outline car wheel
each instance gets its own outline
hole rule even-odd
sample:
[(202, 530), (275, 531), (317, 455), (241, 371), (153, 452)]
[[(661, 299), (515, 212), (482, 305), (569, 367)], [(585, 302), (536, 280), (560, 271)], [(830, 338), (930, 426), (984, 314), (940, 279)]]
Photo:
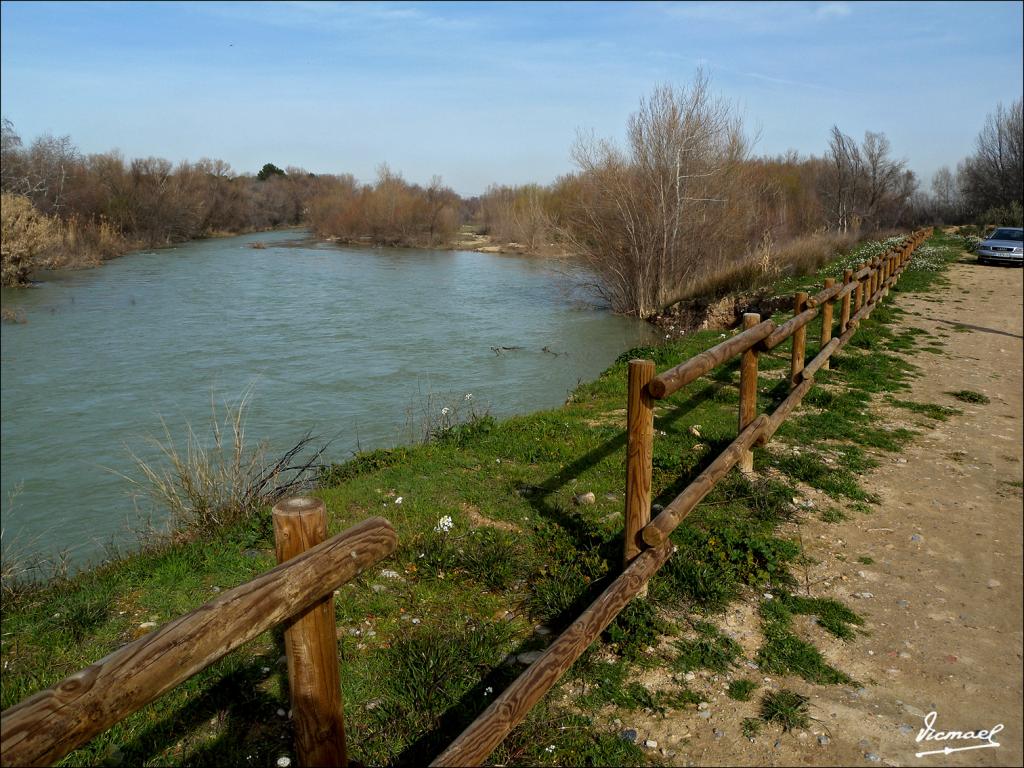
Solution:
[(988, 263), (986, 259), (979, 257), (978, 260), (979, 265), (987, 265)]

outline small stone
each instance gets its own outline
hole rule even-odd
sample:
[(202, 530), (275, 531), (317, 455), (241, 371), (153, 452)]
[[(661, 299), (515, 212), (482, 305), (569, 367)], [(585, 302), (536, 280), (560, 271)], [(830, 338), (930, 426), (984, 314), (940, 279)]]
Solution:
[(881, 760), (880, 756), (875, 753), (868, 752), (864, 756), (866, 760), (873, 762), (877, 762)]
[(700, 710), (706, 710), (710, 707), (709, 706), (708, 702), (703, 701), (699, 703), (698, 708)]
[(543, 651), (535, 650), (521, 653), (516, 656), (516, 660), (520, 663), (528, 666), (535, 662), (543, 655)]
[(911, 658), (911, 654), (909, 652), (905, 651), (900, 651), (898, 654), (899, 658), (901, 658), (906, 659)]
[(258, 558), (261, 554), (258, 550), (252, 549), (247, 549), (243, 551), (243, 557), (250, 558)]
[(657, 514), (663, 511), (664, 508), (663, 505), (657, 504), (653, 504), (651, 509), (652, 513)]
[(830, 742), (830, 738), (824, 734), (818, 736), (817, 740), (820, 746), (827, 746)]
[(719, 739), (723, 737), (725, 732), (719, 729), (714, 729), (713, 733), (714, 737)]
[(551, 629), (545, 626), (541, 625), (534, 628), (534, 634), (538, 636), (547, 636), (551, 634)]
[(987, 586), (991, 589), (997, 588), (1002, 585), (997, 579), (991, 579), (987, 581)]
[(149, 629), (157, 627), (157, 623), (153, 621), (148, 621), (139, 625), (139, 629)]
[(276, 764), (279, 768), (288, 768), (291, 764), (291, 759), (286, 756), (282, 756), (277, 759)]
[(625, 729), (620, 734), (620, 738), (628, 742), (632, 743), (636, 741), (637, 735), (637, 731), (634, 729)]
[(591, 505), (596, 503), (596, 497), (593, 491), (578, 495), (574, 499), (575, 503), (579, 505)]
[(286, 711), (282, 708), (278, 708), (276, 711), (277, 716), (280, 717), (285, 717), (286, 715)]
[(371, 590), (376, 593), (380, 593), (386, 590), (386, 586), (382, 584), (377, 583), (370, 585)]
[(902, 707), (905, 712), (916, 717), (923, 718), (925, 717), (925, 713), (921, 710), (909, 704), (904, 703)]
[(920, 535), (915, 533), (910, 537), (910, 541), (915, 542), (919, 542), (923, 541), (923, 537)]
[(908, 608), (910, 604), (909, 601), (905, 600), (898, 600), (896, 603), (897, 606), (901, 608)]
[(270, 671), (270, 667), (262, 667), (261, 670), (262, 674), (268, 674)]
[(421, 623), (421, 619), (417, 618), (412, 618), (411, 621), (412, 624), (417, 625)]
[(915, 729), (911, 726), (907, 724), (901, 724), (898, 729), (901, 734), (905, 735), (909, 735), (913, 733)]
[(616, 501), (618, 497), (615, 493), (611, 493), (609, 492), (604, 495), (604, 499), (611, 501)]
[(684, 677), (686, 681), (690, 681), (694, 680), (696, 676), (694, 672), (690, 671), (685, 674)]
[(698, 438), (702, 437), (700, 430), (701, 425), (696, 424), (689, 427), (688, 431), (694, 436)]
[(391, 579), (401, 579), (401, 576), (396, 571), (389, 569), (385, 569), (381, 571), (381, 577)]
[(698, 717), (705, 719), (710, 719), (711, 715), (711, 711), (706, 709), (698, 712)]
[(651, 749), (658, 748), (658, 742), (652, 739), (648, 739), (644, 741), (644, 747)]
[(776, 749), (780, 748), (781, 746), (781, 740), (777, 739), (772, 746)]

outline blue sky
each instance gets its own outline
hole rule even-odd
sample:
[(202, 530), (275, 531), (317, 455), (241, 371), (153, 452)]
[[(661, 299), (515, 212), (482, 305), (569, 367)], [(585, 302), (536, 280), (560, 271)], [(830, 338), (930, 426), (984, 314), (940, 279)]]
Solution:
[(350, 172), (367, 181), (382, 160), (413, 181), (424, 182), (436, 173), (463, 195), (482, 192), (489, 183), (547, 182), (572, 169), (570, 149), (579, 129), (618, 140), (639, 99), (659, 83), (686, 83), (699, 65), (711, 74), (714, 89), (740, 106), (759, 153), (822, 153), (831, 124), (858, 138), (866, 130), (882, 131), (927, 183), (935, 169), (967, 155), (987, 113), (1022, 96), (1022, 3), (507, 3), (49, 3), (3, 2), (0, 32), (0, 109), (26, 140), (44, 132), (70, 135), (85, 153), (120, 148), (128, 157), (156, 155), (178, 160), (208, 156), (228, 160), (237, 171), (255, 172), (264, 162), (301, 166), (316, 172)]

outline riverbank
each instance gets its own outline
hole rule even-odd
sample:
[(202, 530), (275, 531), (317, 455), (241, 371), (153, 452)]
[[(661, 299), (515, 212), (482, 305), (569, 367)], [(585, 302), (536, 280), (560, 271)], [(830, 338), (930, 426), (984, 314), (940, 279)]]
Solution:
[[(336, 605), (350, 755), (367, 764), (422, 764), (434, 756), (522, 668), (518, 665), (575, 617), (621, 562), (626, 361), (632, 356), (651, 357), (661, 370), (720, 341), (722, 332), (704, 331), (624, 354), (593, 382), (577, 386), (564, 407), (499, 421), (483, 416), (439, 428), (430, 444), (364, 453), (330, 471), (319, 494), (327, 502), (331, 534), (378, 513), (393, 522), (401, 549), (379, 568), (341, 590)], [(790, 628), (794, 614), (816, 613), (842, 637), (854, 640), (861, 617), (833, 600), (798, 602), (793, 595), (804, 553), (790, 526), (804, 515), (839, 521), (828, 499), (866, 515), (875, 499), (857, 476), (915, 436), (902, 425), (873, 421), (865, 405), (905, 388), (916, 370), (908, 355), (929, 350), (931, 333), (892, 329), (899, 312), (888, 305), (876, 309), (778, 438), (798, 438), (807, 451), (757, 450), (755, 480), (731, 474), (673, 536), (680, 550), (651, 584), (650, 599), (633, 603), (492, 758), (496, 762), (527, 764), (644, 764), (651, 753), (621, 719), (624, 711), (696, 712), (704, 694), (703, 672), (752, 654), (764, 670), (838, 682), (851, 677)], [(85, 666), (135, 636), (201, 605), (219, 591), (244, 582), (273, 565), (273, 546), (268, 514), (194, 540), (140, 554), (5, 602), (2, 703), (5, 707)], [(269, 632), (69, 756), (73, 764), (126, 763), (198, 764), (271, 763), (290, 752), (291, 736), (280, 637)], [(735, 434), (735, 367), (725, 367), (709, 380), (682, 391), (656, 413), (654, 496), (663, 505)], [(778, 617), (774, 644), (748, 649), (699, 617), (717, 618), (735, 600), (769, 593), (789, 612)], [(957, 240), (939, 233), (918, 251), (893, 296), (938, 286), (945, 266), (961, 255)], [(785, 397), (786, 347), (762, 359), (762, 408)], [(776, 285), (778, 292), (812, 284), (846, 266), (837, 261), (814, 276)], [(644, 670), (669, 670), (661, 686), (644, 686)], [(820, 494), (821, 504), (807, 507), (808, 487)], [(808, 329), (808, 355), (814, 354), (818, 332)], [(910, 414), (929, 404), (909, 403)]]

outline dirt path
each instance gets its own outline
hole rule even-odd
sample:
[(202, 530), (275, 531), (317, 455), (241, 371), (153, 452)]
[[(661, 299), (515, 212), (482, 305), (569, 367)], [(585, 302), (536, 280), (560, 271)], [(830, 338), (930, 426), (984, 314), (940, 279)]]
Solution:
[[(703, 675), (712, 717), (684, 716), (639, 724), (640, 739), (654, 739), (664, 760), (675, 765), (1022, 765), (1022, 502), (1022, 311), (1022, 271), (957, 263), (948, 270), (953, 285), (942, 294), (898, 297), (898, 305), (909, 313), (900, 322), (939, 335), (945, 355), (917, 354), (912, 361), (925, 369), (903, 398), (956, 407), (963, 412), (940, 424), (878, 403), (877, 418), (896, 423), (930, 422), (898, 458), (890, 455), (862, 483), (882, 498), (873, 511), (830, 525), (811, 518), (799, 526), (806, 553), (818, 562), (807, 573), (813, 596), (841, 599), (864, 616), (868, 635), (848, 644), (835, 639), (807, 620), (798, 631), (815, 642), (830, 663), (860, 681), (864, 687), (813, 686), (798, 678), (768, 678), (749, 668), (741, 671), (762, 683), (752, 702), (742, 705), (725, 697), (724, 681)], [(740, 735), (741, 719), (754, 715), (761, 692), (785, 686), (811, 697), (812, 728), (783, 735), (768, 729), (752, 742)], [(915, 752), (980, 744), (975, 740), (915, 742), (925, 714), (937, 711), (936, 730), (977, 730), (1003, 724), (998, 747), (919, 757)], [(753, 604), (731, 608), (725, 622), (751, 658), (760, 640)], [(946, 393), (964, 389), (986, 394), (990, 404), (965, 404)], [(828, 499), (810, 494), (815, 503), (829, 507)]]

